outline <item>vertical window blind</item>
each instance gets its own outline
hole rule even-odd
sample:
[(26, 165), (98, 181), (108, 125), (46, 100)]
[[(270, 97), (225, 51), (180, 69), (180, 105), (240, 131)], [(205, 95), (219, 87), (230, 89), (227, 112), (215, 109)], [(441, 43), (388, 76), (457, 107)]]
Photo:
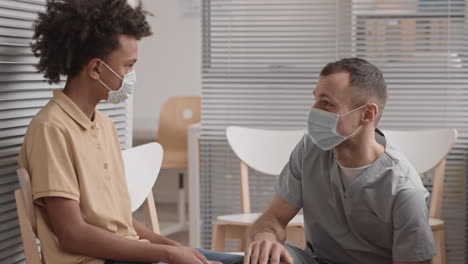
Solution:
[[(458, 141), (448, 158), (446, 173), (443, 214), (446, 221), (447, 249), (450, 263), (464, 263), (466, 247), (466, 190), (465, 185), (468, 145), (468, 80), (467, 49), (468, 25), (465, 19), (467, 13), (464, 0), (203, 0), (202, 89), (201, 164), (201, 182), (202, 246), (210, 247), (212, 225), (217, 215), (240, 212), (240, 196), (238, 160), (232, 152), (225, 139), (225, 128), (231, 125), (276, 129), (305, 129), (308, 111), (314, 102), (312, 91), (317, 82), (321, 68), (327, 63), (345, 57), (361, 57), (380, 67), (388, 84), (389, 100), (379, 127), (386, 129), (422, 129), (446, 127), (458, 128), (459, 134)], [(263, 211), (273, 196), (274, 177), (251, 171), (250, 184), (253, 211)], [(426, 186), (431, 191), (431, 176), (423, 175)]]
[[(24, 258), (13, 193), (19, 186), (16, 178), (17, 156), (20, 150), (27, 127), (33, 117), (51, 98), (53, 90), (63, 88), (64, 82), (57, 85), (49, 85), (43, 78), (42, 74), (38, 73), (34, 66), (38, 59), (32, 55), (30, 44), (33, 33), (32, 24), (37, 17), (37, 13), (45, 10), (45, 0), (1, 0), (0, 5), (0, 263), (24, 263)], [(97, 107), (111, 117), (115, 123), (122, 148), (131, 147), (131, 131), (129, 119), (129, 108), (127, 104), (113, 105), (102, 103)]]

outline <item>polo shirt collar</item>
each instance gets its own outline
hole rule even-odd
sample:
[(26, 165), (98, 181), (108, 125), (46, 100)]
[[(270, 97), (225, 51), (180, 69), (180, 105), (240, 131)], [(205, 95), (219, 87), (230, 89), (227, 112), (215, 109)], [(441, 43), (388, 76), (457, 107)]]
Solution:
[(92, 122), (83, 112), (68, 96), (64, 94), (62, 90), (53, 90), (53, 101), (66, 113), (80, 125), (87, 130), (96, 125), (96, 112), (94, 118)]

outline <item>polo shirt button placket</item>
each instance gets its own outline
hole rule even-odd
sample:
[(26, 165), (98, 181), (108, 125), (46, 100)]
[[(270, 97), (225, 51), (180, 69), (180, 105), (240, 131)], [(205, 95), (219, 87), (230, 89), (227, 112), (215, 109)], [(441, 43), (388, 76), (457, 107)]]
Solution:
[(91, 133), (94, 138), (95, 138), (99, 137), (97, 136), (98, 128), (97, 129), (96, 125), (92, 125), (91, 128), (92, 129)]
[[(106, 181), (110, 181), (110, 175), (109, 177), (108, 173), (109, 172), (106, 172), (105, 177), (104, 177)], [(104, 169), (107, 171), (108, 171), (108, 163), (106, 161), (104, 164)]]
[[(93, 131), (92, 133), (93, 137), (98, 138), (99, 127), (97, 125), (93, 125), (92, 127)], [(101, 144), (97, 143), (97, 148), (98, 150), (102, 150)]]

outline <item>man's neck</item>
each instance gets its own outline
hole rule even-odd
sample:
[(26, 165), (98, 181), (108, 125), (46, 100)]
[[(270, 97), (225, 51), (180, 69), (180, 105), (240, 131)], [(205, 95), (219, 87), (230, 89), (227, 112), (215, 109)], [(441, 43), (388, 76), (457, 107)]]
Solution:
[(65, 95), (67, 95), (82, 111), (90, 120), (93, 120), (94, 116), (95, 109), (100, 100), (96, 98), (96, 94), (88, 89), (89, 87), (88, 85), (78, 79), (71, 79), (73, 80), (68, 80), (63, 91)]
[(374, 130), (369, 128), (368, 130), (364, 130), (351, 139), (344, 142), (333, 150), (337, 162), (344, 167), (351, 168), (355, 168), (362, 167), (368, 165), (372, 163), (385, 152), (385, 147), (378, 143), (375, 139)]

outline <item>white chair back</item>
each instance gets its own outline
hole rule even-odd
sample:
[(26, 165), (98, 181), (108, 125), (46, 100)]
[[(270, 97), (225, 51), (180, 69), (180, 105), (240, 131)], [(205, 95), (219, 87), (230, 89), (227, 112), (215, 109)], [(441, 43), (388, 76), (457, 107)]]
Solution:
[(457, 134), (457, 129), (432, 129), (430, 130), (406, 131), (393, 131), (389, 130), (384, 132), (388, 140), (397, 146), (405, 155), (420, 175), (433, 169), (433, 175), (432, 192), (429, 213), (430, 218), (440, 219), (442, 216), (442, 210), (445, 176), (445, 171), (446, 157), (456, 142)]
[(303, 136), (305, 132), (304, 130), (283, 130), (269, 130), (249, 128), (245, 127), (232, 126), (227, 128), (226, 133), (227, 139), (232, 149), (237, 156), (242, 161), (248, 166), (260, 172), (270, 175), (279, 175), (281, 171), (288, 161), (291, 153), (294, 148)]
[(159, 143), (154, 142), (122, 151), (125, 167), (125, 172), (128, 188), (130, 194), (132, 206), (132, 211), (136, 210), (141, 206), (152, 190), (158, 176), (161, 167), (163, 156), (163, 149)]
[(455, 143), (457, 136), (457, 129), (446, 129), (416, 130), (409, 131), (383, 130), (384, 135), (403, 152), (410, 162), (420, 174), (427, 172), (432, 169), (445, 158)]

